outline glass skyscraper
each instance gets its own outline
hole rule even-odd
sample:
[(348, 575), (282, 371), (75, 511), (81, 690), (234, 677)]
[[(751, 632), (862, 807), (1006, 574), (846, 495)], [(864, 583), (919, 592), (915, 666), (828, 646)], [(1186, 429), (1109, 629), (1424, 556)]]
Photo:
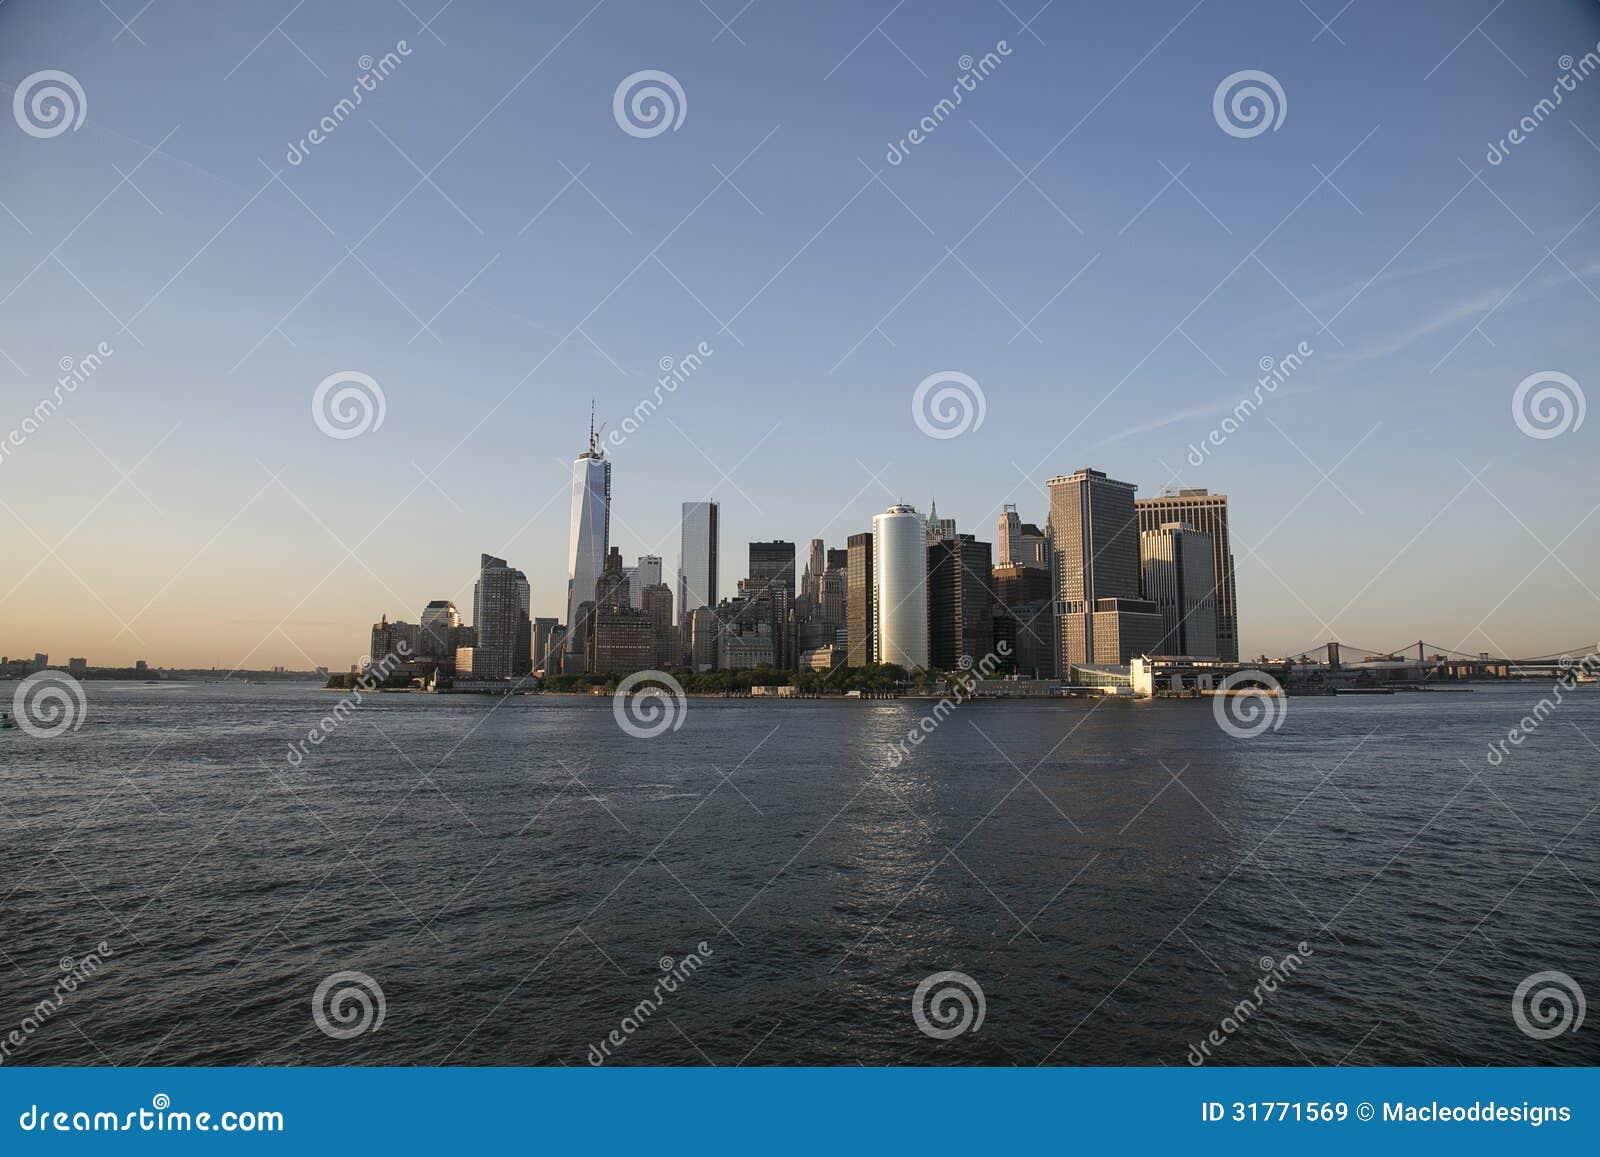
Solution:
[(848, 667), (864, 667), (875, 662), (875, 620), (873, 556), (873, 536), (869, 531), (850, 535), (847, 540), (847, 574), (845, 608)]
[(582, 669), (582, 641), (586, 633), (580, 627), (581, 605), (593, 601), (596, 582), (602, 572), (609, 549), (609, 527), (611, 492), (611, 465), (605, 458), (591, 418), (588, 449), (574, 461), (573, 469), (568, 564), (567, 659), (562, 669), (569, 673)]
[(897, 504), (873, 518), (876, 658), (879, 662), (897, 664), (908, 669), (926, 668), (929, 662), (927, 580), (927, 528), (921, 516), (909, 505)]
[(1206, 488), (1184, 488), (1147, 499), (1137, 499), (1134, 503), (1141, 532), (1158, 531), (1165, 523), (1182, 522), (1211, 537), (1215, 588), (1217, 652), (1221, 660), (1235, 662), (1239, 659), (1238, 617), (1234, 564), (1229, 533), (1228, 499), (1226, 495), (1210, 494)]
[(519, 662), (526, 662), (529, 634), (528, 608), (530, 589), (524, 573), (509, 566), (504, 559), (484, 554), (480, 558), (480, 576), (474, 592), (474, 624), (476, 636), (473, 658), (472, 675), (481, 678), (511, 678)]
[(1154, 653), (1165, 633), (1159, 608), (1142, 596), (1138, 528), (1134, 507), (1135, 485), (1111, 479), (1099, 471), (1086, 469), (1048, 480), (1053, 547), (1058, 561), (1058, 598), (1061, 674), (1068, 675), (1073, 664), (1126, 665), (1132, 656)]
[(716, 607), (718, 600), (719, 527), (720, 504), (710, 500), (686, 502), (682, 503), (680, 558), (678, 573), (677, 608), (680, 626), (686, 629), (695, 609), (702, 607)]

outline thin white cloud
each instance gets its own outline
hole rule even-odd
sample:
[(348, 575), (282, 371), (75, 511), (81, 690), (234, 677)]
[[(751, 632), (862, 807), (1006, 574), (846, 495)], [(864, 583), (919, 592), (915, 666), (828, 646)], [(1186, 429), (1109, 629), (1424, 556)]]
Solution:
[(1456, 326), (1462, 322), (1480, 317), (1492, 309), (1505, 295), (1505, 290), (1497, 289), (1487, 293), (1449, 305), (1409, 328), (1355, 354), (1356, 360), (1368, 360), (1390, 356), (1428, 335)]
[(1091, 447), (1096, 449), (1140, 435), (1169, 427), (1185, 420), (1216, 416), (1232, 412), (1238, 398), (1228, 398), (1205, 406), (1190, 408), (1152, 419), (1107, 436)]

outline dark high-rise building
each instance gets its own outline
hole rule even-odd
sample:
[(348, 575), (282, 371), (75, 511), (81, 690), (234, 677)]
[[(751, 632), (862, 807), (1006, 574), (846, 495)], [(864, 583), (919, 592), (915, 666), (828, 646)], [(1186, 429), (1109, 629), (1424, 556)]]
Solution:
[(843, 548), (827, 548), (825, 570), (846, 570), (848, 565), (848, 550)]
[(650, 618), (655, 642), (655, 670), (666, 670), (678, 666), (681, 661), (679, 632), (673, 617), (673, 598), (671, 588), (660, 582), (644, 586), (641, 593), (642, 609)]
[(518, 612), (514, 626), (512, 676), (519, 677), (530, 675), (533, 669), (532, 653), (531, 586), (522, 571), (516, 571), (516, 581)]
[(997, 624), (1002, 617), (1011, 619), (1009, 642), (1013, 649), (1008, 670), (1031, 678), (1052, 678), (1057, 674), (1056, 655), (1058, 632), (1055, 626), (1056, 603), (1051, 572), (1046, 568), (1026, 565), (1002, 564), (993, 569), (993, 587), (997, 601)]
[[(816, 617), (836, 631), (846, 624), (847, 565), (836, 567), (831, 566), (824, 571), (819, 588), (819, 602), (815, 609)], [(838, 551), (841, 556), (846, 551)]]
[(992, 669), (1007, 674), (1015, 673), (1016, 638), (1018, 625), (1015, 617), (997, 604), (992, 623), (992, 631), (997, 665)]
[(534, 670), (541, 670), (547, 668), (551, 644), (551, 639), (558, 625), (558, 620), (554, 618), (540, 617), (534, 619), (532, 624), (533, 642), (532, 662)]
[(992, 545), (965, 534), (942, 535), (927, 545), (927, 595), (929, 626), (929, 667), (946, 671), (975, 666), (993, 651), (996, 598), (991, 587)]
[[(397, 620), (390, 622), (384, 613), (378, 623), (372, 624), (369, 652), (370, 661), (377, 662), (392, 655), (396, 658), (412, 659), (418, 656), (420, 642), (418, 625)], [(37, 670), (44, 670), (46, 665), (38, 665)]]
[(531, 661), (531, 635), (527, 615), (530, 598), (528, 583), (522, 572), (509, 566), (505, 560), (485, 554), (480, 556), (480, 576), (474, 592), (474, 625), (477, 641), (473, 649), (473, 675), (478, 678), (510, 678), (514, 673), (519, 662)]
[(1171, 522), (1141, 534), (1141, 555), (1144, 587), (1147, 596), (1161, 608), (1165, 630), (1158, 651), (1163, 655), (1218, 658), (1213, 541), (1209, 534), (1199, 533), (1185, 523)]
[(749, 577), (767, 582), (782, 581), (793, 591), (796, 560), (796, 548), (794, 542), (775, 540), (767, 542), (750, 542), (749, 547)]
[(593, 617), (593, 633), (590, 642), (587, 669), (593, 673), (625, 675), (655, 667), (656, 641), (652, 618), (647, 611), (612, 606), (597, 609)]
[(1014, 622), (1010, 670), (1022, 676), (1041, 679), (1058, 677), (1057, 658), (1059, 632), (1056, 625), (1055, 601), (1047, 601), (1018, 603), (1004, 607), (996, 619), (1009, 618)]
[(1049, 601), (1053, 598), (1050, 571), (1040, 567), (1002, 564), (993, 567), (993, 588), (998, 602), (1006, 607), (1032, 602)]
[(1072, 664), (1127, 665), (1133, 656), (1153, 653), (1164, 634), (1160, 609), (1141, 595), (1138, 522), (1133, 508), (1135, 485), (1111, 479), (1099, 471), (1086, 469), (1048, 480), (1053, 547), (1057, 562), (1061, 673), (1068, 675)]
[(629, 577), (623, 566), (620, 551), (614, 547), (609, 552), (602, 571), (595, 584), (591, 631), (585, 647), (586, 670), (593, 673), (627, 674), (654, 667), (656, 655), (656, 640), (654, 620), (649, 612), (632, 607)]
[(791, 667), (796, 656), (793, 637), (792, 610), (795, 594), (796, 549), (792, 541), (775, 540), (749, 543), (749, 579), (744, 594), (752, 600), (765, 598), (770, 606), (770, 627), (774, 666), (781, 669)]
[(875, 661), (875, 624), (873, 560), (873, 535), (869, 531), (849, 536), (846, 549), (847, 561), (845, 618), (847, 635), (847, 665), (851, 667), (866, 667)]
[(594, 602), (596, 609), (604, 608), (619, 609), (632, 608), (632, 603), (629, 577), (622, 563), (622, 557), (618, 548), (612, 546), (604, 561), (603, 568), (595, 583)]
[(1238, 623), (1234, 563), (1229, 535), (1228, 499), (1226, 495), (1211, 495), (1206, 488), (1185, 488), (1148, 499), (1137, 499), (1134, 504), (1141, 532), (1157, 531), (1168, 522), (1181, 522), (1211, 537), (1215, 578), (1217, 654), (1224, 661), (1236, 662), (1239, 657)]

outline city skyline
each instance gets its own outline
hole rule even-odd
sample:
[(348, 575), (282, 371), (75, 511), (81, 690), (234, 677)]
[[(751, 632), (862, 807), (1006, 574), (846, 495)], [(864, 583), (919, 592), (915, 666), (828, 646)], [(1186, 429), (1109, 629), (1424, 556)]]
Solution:
[[(702, 1071), (766, 1068), (783, 1089), (738, 1107), (752, 1120), (818, 1080), (830, 1107), (775, 1146), (988, 1149), (1062, 1135), (1056, 1101), (909, 1129), (862, 1084), (1062, 1092), (1122, 1139), (1223, 1150), (1262, 1127), (1321, 1147), (1412, 1148), (1417, 1124), (1490, 1147), (1510, 1137), (1566, 1146), (1596, 1126), (1595, 944), (1600, 941), (1600, 496), (1594, 493), (1600, 386), (1600, 1), (1143, 0), (1136, 4), (576, 0), (0, 1), (0, 633), (0, 749), (8, 935), (0, 1070), (26, 1134), (272, 1134), (437, 1152), (436, 1135), (630, 1150), (686, 1138), (705, 1107), (676, 1095)], [(559, 1068), (610, 1068), (645, 1098), (597, 1120), (582, 1097), (525, 1110)], [(415, 1096), (367, 1115), (333, 1103), (345, 1072)], [(1188, 1099), (1149, 1097), (1187, 1067)]]
[[(1546, 373), (1584, 378), (1600, 283), (1600, 226), (1586, 182), (1600, 137), (1600, 86), (1585, 80), (1509, 154), (1485, 155), (1600, 37), (1593, 12), (1497, 13), (1475, 37), (1448, 3), (1340, 15), (1335, 40), (1300, 8), (1253, 2), (1237, 23), (1187, 2), (1018, 20), (996, 5), (925, 20), (902, 8), (875, 37), (866, 14), (831, 13), (804, 28), (753, 5), (730, 38), (710, 16), (575, 5), (446, 13), (435, 39), (399, 6), (359, 1), (337, 26), (300, 12), (284, 28), (301, 49), (203, 8), (153, 6), (142, 46), (101, 11), (5, 5), (0, 80), (10, 89), (44, 66), (84, 77), (90, 107), (80, 129), (43, 140), (7, 123), (0, 150), (9, 172), (0, 229), (18, 268), (0, 292), (0, 650), (227, 669), (339, 665), (361, 649), (361, 624), (445, 597), (466, 608), (479, 554), (507, 558), (527, 574), (536, 616), (564, 618), (571, 459), (594, 397), (615, 482), (610, 540), (628, 560), (660, 554), (671, 577), (682, 502), (710, 498), (721, 504), (720, 592), (735, 590), (744, 542), (842, 543), (892, 501), (938, 502), (963, 530), (988, 539), (1005, 503), (1042, 526), (1047, 477), (1091, 465), (1153, 497), (1168, 483), (1231, 495), (1241, 654), (1295, 652), (1331, 635), (1379, 648), (1423, 636), (1472, 652), (1543, 654), (1596, 634), (1594, 499), (1581, 484), (1597, 426), (1534, 438), (1513, 420), (1518, 385)], [(1214, 120), (1213, 96), (1227, 75), (1271, 62), (1289, 105), (1281, 126), (1244, 139)], [(691, 105), (680, 127), (643, 141), (613, 120), (613, 92), (631, 70), (670, 71)], [(330, 437), (312, 418), (318, 387), (352, 373), (377, 383), (385, 405), (361, 437)], [(979, 385), (983, 406), (960, 437), (928, 436), (912, 412), (918, 388), (957, 373)], [(351, 88), (346, 72), (404, 39), (398, 66), (334, 134), (294, 159), (284, 155)], [(898, 158), (886, 155), (949, 89), (963, 54), (980, 56), (1008, 47), (961, 108)], [(74, 389), (19, 445), (5, 439), (66, 374)], [(1418, 67), (1393, 68), (1393, 45), (1412, 46)], [(543, 62), (525, 44), (562, 45)]]
[[(1234, 560), (1226, 548), (1229, 517), (1229, 496), (1208, 491), (1206, 487), (1167, 487), (1157, 495), (1137, 496), (1137, 486), (1106, 477), (1104, 472), (1087, 467), (1047, 480), (1052, 485), (1077, 480), (1087, 475), (1108, 483), (1113, 489), (1128, 491), (1132, 503), (1126, 516), (1108, 524), (1118, 538), (1129, 537), (1134, 562), (1145, 568), (1145, 579), (1137, 573), (1121, 576), (1120, 597), (1128, 599), (1125, 589), (1130, 581), (1137, 601), (1142, 582), (1148, 581), (1150, 560), (1140, 563), (1139, 539), (1159, 528), (1169, 532), (1182, 527), (1186, 538), (1203, 541), (1209, 552), (1214, 534), (1200, 531), (1191, 521), (1209, 528), (1220, 528), (1218, 539), (1222, 544), (1216, 564), (1225, 574), (1217, 579), (1218, 569), (1206, 568), (1208, 591), (1196, 591), (1186, 599), (1174, 595), (1187, 610), (1174, 617), (1170, 606), (1164, 609), (1168, 616), (1168, 630), (1176, 631), (1180, 622), (1201, 600), (1214, 604), (1202, 609), (1212, 641), (1220, 641), (1222, 658), (1236, 660), (1253, 656), (1306, 654), (1335, 641), (1351, 647), (1349, 642), (1329, 636), (1303, 645), (1276, 650), (1240, 648), (1235, 638), (1228, 636), (1222, 625), (1225, 620), (1229, 630), (1238, 631), (1238, 616), (1230, 589)], [(573, 509), (567, 554), (570, 559), (595, 553), (593, 569), (597, 580), (605, 564), (605, 551), (591, 550), (592, 545), (609, 541), (612, 462), (605, 457), (592, 415), (588, 448), (573, 461)], [(716, 607), (731, 597), (726, 592), (739, 592), (746, 578), (752, 576), (752, 569), (760, 569), (756, 556), (762, 548), (784, 547), (791, 553), (798, 551), (797, 541), (811, 543), (808, 549), (812, 557), (821, 549), (840, 554), (845, 548), (826, 547), (834, 538), (813, 536), (797, 539), (749, 540), (752, 567), (740, 567), (738, 560), (744, 557), (744, 552), (721, 540), (721, 503), (711, 499), (685, 501), (682, 505), (683, 517), (671, 535), (686, 544), (685, 527), (696, 527), (701, 540), (711, 538), (711, 553), (719, 556), (716, 580), (712, 588), (713, 599), (695, 605)], [(1000, 558), (1000, 542), (1009, 534), (1026, 542), (1025, 534), (1045, 525), (1044, 550), (1049, 553), (1058, 549), (1050, 546), (1049, 529), (1055, 514), (1047, 505), (1045, 516), (1038, 524), (1023, 519), (1012, 504), (1001, 504), (995, 525), (986, 529), (938, 514), (936, 498), (925, 514), (916, 504), (896, 501), (866, 517), (866, 532), (847, 528), (836, 534), (840, 543), (864, 535), (868, 543), (868, 554), (875, 554), (871, 544), (878, 541), (877, 530), (881, 517), (898, 513), (914, 519), (919, 533), (932, 534), (935, 521), (948, 533), (953, 530), (964, 538), (978, 538), (981, 544), (992, 549), (992, 559)], [(570, 617), (573, 607), (585, 600), (577, 595), (574, 583), (570, 579), (558, 604), (549, 606), (554, 600), (547, 597), (543, 604), (522, 570), (513, 562), (484, 553), (471, 583), (471, 596), (466, 605), (473, 606), (473, 621), (468, 625), (463, 616), (457, 621), (476, 632), (483, 615), (480, 588), (491, 566), (512, 576), (511, 580), (520, 590), (523, 614), (531, 633), (534, 621), (543, 621), (567, 629), (571, 618), (539, 615), (540, 609), (553, 609)], [(295, 671), (295, 664), (240, 664), (234, 665), (170, 661), (159, 658), (152, 660), (141, 650), (137, 658), (118, 658), (108, 661), (92, 658), (88, 665), (109, 668), (132, 668), (136, 662), (148, 662), (152, 668), (246, 670), (282, 668)], [(636, 578), (641, 564), (656, 583), (662, 579), (665, 556), (647, 553), (638, 555), (635, 564), (621, 566), (622, 580), (629, 585), (632, 608), (641, 610), (644, 585)], [(453, 598), (432, 598), (423, 601), (415, 623), (406, 619), (410, 606), (393, 608), (381, 606), (378, 617), (409, 625), (414, 630), (421, 630), (431, 614), (447, 606), (453, 613), (456, 604)], [(509, 633), (502, 644), (492, 649), (489, 670), (504, 673), (491, 676), (499, 679), (510, 673), (509, 659), (499, 653), (512, 645)], [(879, 656), (882, 636), (875, 590), (869, 611), (872, 653)], [(1058, 653), (1073, 663), (1113, 661), (1107, 654), (1094, 661), (1091, 654), (1079, 654), (1063, 636)], [(924, 586), (920, 615), (912, 607), (912, 619), (925, 619), (933, 566), (930, 562), (928, 573), (920, 574), (914, 585)], [(349, 664), (350, 656), (308, 662), (304, 670), (338, 670)], [(672, 622), (686, 630), (686, 610), (673, 593)], [(931, 656), (932, 640), (925, 634), (914, 656), (901, 653), (901, 658), (924, 656), (923, 666)], [(1146, 630), (1142, 625), (1135, 635), (1140, 644), (1148, 644), (1163, 633), (1153, 626)], [(796, 560), (792, 557), (783, 568), (790, 581), (791, 593), (797, 588)], [(684, 590), (685, 577), (682, 568), (682, 545), (675, 569), (679, 581), (673, 591)], [(1353, 646), (1376, 654), (1394, 651), (1395, 647), (1357, 645)], [(1529, 648), (1510, 648), (1505, 654), (1531, 656), (1537, 653)], [(369, 633), (368, 628), (353, 623), (350, 633), (361, 638)], [(868, 574), (883, 575), (876, 557), (868, 563)], [(352, 653), (358, 658), (376, 658), (369, 646)], [(997, 573), (990, 578), (991, 596), (1002, 587)], [(1081, 578), (1077, 588), (1069, 587), (1067, 594), (1082, 598)], [(432, 590), (437, 585), (419, 578), (420, 589)], [(17, 648), (14, 658), (26, 658), (26, 648)], [(570, 653), (572, 634), (567, 630), (564, 642)], [(1133, 646), (1134, 652), (1154, 650), (1148, 646)], [(1089, 567), (1087, 576), (1092, 584), (1095, 567)], [(619, 552), (621, 548), (610, 546), (611, 554)], [(1068, 552), (1072, 550), (1070, 537), (1066, 539)], [(509, 624), (496, 632), (510, 632)], [(484, 644), (479, 643), (473, 648), (481, 652)], [(589, 583), (590, 596), (593, 600), (593, 583)], [(1144, 611), (1152, 608), (1137, 606), (1135, 610)], [(49, 648), (34, 654), (50, 654)], [(1121, 660), (1125, 666), (1127, 656), (1122, 654)], [(702, 564), (706, 551), (700, 550)], [(1056, 629), (1066, 630), (1064, 622)], [(9, 653), (3, 646), (0, 655)]]

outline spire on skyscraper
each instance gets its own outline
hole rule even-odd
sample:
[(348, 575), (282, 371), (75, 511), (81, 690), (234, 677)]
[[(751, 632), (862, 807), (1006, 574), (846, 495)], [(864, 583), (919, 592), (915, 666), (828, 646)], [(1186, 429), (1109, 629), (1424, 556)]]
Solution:
[(587, 452), (585, 456), (592, 458), (604, 458), (604, 453), (600, 446), (600, 431), (596, 429), (595, 420), (595, 403), (591, 398), (591, 414)]

